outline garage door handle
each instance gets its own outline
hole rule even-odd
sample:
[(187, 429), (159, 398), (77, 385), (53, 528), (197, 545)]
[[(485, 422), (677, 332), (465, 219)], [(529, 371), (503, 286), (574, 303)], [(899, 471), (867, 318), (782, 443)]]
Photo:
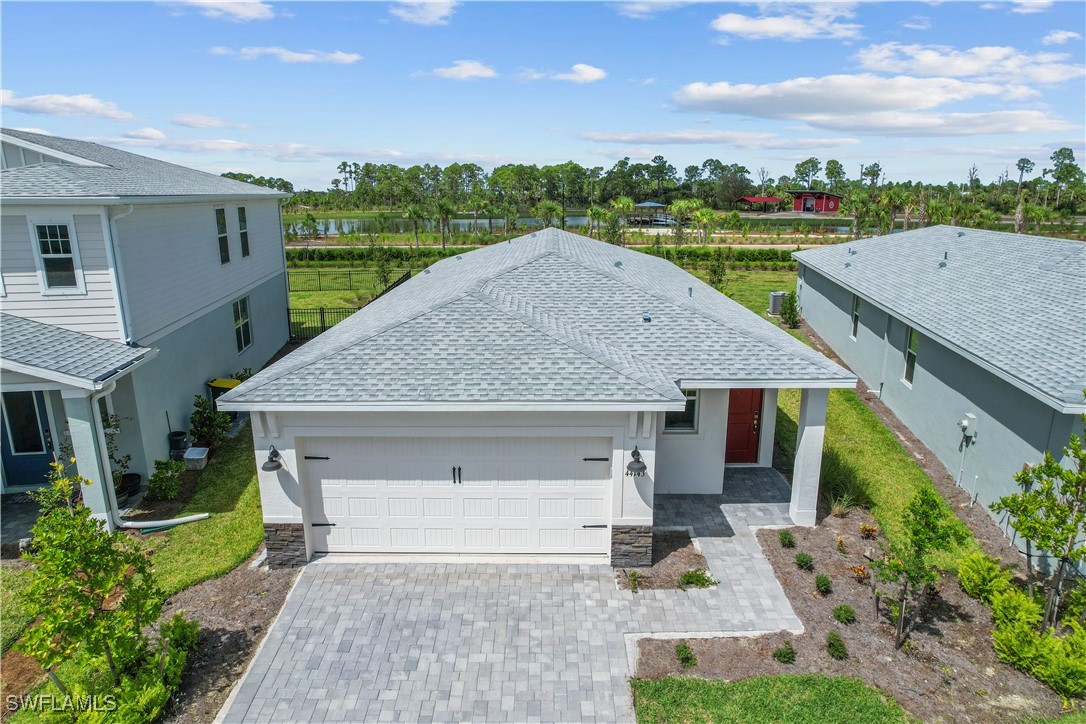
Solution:
[(330, 522), (326, 522), (322, 523), (311, 523), (311, 527), (334, 527), (338, 524)]
[(603, 528), (607, 528), (609, 526), (606, 524), (586, 524), (581, 526), (583, 527), (581, 528), (599, 529)]
[(610, 458), (606, 457), (584, 457), (582, 461), (593, 461), (610, 462)]

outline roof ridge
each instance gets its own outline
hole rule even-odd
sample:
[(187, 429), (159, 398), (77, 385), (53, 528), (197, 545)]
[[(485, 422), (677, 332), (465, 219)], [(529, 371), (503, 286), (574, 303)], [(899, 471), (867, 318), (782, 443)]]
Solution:
[(676, 383), (664, 372), (634, 354), (607, 344), (584, 330), (566, 325), (553, 315), (538, 309), (528, 301), (517, 295), (492, 287), (472, 291), (470, 295), (528, 326), (569, 347), (622, 375), (670, 399), (683, 399)]

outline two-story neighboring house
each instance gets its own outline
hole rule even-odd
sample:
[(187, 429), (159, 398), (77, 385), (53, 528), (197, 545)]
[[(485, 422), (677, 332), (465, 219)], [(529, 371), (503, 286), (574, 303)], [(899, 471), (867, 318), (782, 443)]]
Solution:
[(1082, 434), (1081, 415), (1086, 409), (1086, 245), (1078, 241), (945, 226), (938, 226), (794, 253), (799, 265), (798, 300), (803, 317), (914, 434), (939, 458), (956, 480), (984, 506), (1019, 489), (1012, 477), (1026, 464), (1040, 462), (1046, 450), (1069, 466), (1062, 452), (1072, 433)]
[[(0, 134), (2, 144), (0, 254), (0, 382), (3, 412), (0, 439), (4, 493), (42, 485), (52, 455), (68, 443), (73, 447), (79, 474), (96, 483), (110, 478), (100, 413), (111, 412), (122, 418), (119, 452), (131, 455), (131, 471), (148, 476), (155, 460), (168, 458), (170, 430), (187, 430), (195, 394), (207, 394), (208, 380), (265, 364), (288, 340), (287, 287), (280, 210), (283, 193), (88, 142), (5, 129)], [(84, 492), (89, 505), (100, 515), (116, 505), (106, 485), (94, 485)]]

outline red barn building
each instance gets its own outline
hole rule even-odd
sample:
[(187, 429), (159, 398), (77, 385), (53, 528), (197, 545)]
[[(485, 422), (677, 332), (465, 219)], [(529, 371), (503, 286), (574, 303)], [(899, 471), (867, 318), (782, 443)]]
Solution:
[(789, 190), (788, 193), (793, 196), (793, 210), (797, 212), (825, 212), (830, 213), (839, 211), (842, 196), (823, 191), (807, 190)]

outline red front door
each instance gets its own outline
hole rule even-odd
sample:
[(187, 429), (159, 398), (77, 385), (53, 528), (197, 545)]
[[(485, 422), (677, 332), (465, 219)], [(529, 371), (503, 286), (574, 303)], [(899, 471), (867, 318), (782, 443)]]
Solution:
[(732, 389), (730, 394), (727, 429), (725, 463), (756, 463), (758, 459), (760, 420), (763, 393), (762, 389)]

